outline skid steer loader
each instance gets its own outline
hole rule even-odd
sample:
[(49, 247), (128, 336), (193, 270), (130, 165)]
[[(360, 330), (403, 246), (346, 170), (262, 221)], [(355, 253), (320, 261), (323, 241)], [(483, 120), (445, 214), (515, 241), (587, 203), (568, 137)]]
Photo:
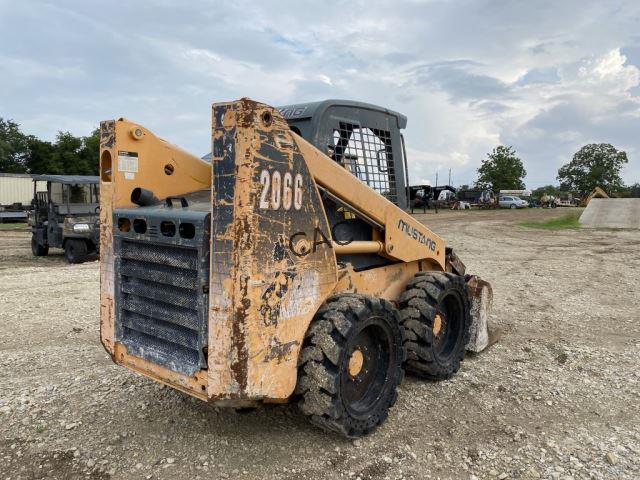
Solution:
[(486, 345), (486, 320), (492, 292), (487, 282), (466, 274), (464, 265), (435, 233), (406, 213), (406, 158), (400, 133), (407, 119), (398, 113), (366, 104), (332, 101), (275, 108), (247, 99), (212, 106), (212, 156), (210, 164), (160, 139), (144, 127), (125, 119), (101, 122), (101, 341), (114, 362), (215, 405), (242, 407), (295, 400), (314, 425), (354, 438), (368, 433), (386, 419), (405, 369), (422, 377), (445, 380), (458, 370), (466, 347), (478, 351)]

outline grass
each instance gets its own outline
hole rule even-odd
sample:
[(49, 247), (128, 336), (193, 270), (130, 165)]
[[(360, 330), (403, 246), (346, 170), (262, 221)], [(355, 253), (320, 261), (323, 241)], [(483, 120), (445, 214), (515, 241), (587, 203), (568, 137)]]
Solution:
[(518, 225), (527, 228), (550, 230), (579, 229), (581, 226), (579, 222), (580, 212), (572, 212), (570, 214), (546, 220), (534, 221), (527, 221), (519, 223)]
[(0, 223), (0, 230), (9, 230), (20, 229), (24, 229), (28, 228), (28, 224), (23, 222), (12, 222), (10, 223)]

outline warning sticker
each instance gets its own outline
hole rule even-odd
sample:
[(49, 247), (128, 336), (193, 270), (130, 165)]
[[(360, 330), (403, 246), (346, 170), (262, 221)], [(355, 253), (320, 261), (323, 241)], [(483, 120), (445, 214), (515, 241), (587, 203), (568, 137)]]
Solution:
[(138, 153), (136, 152), (118, 151), (118, 171), (123, 172), (138, 173)]

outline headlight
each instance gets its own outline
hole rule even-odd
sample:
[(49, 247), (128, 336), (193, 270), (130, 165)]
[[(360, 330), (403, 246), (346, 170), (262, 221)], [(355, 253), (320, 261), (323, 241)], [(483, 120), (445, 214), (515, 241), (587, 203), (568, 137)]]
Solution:
[(78, 223), (73, 225), (73, 231), (76, 233), (82, 233), (89, 232), (90, 228), (89, 224), (85, 223)]

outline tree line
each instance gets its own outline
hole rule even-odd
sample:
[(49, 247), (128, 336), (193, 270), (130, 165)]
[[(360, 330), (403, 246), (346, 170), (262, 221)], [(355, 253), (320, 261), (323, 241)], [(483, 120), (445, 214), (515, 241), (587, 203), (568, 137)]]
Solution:
[[(0, 172), (7, 173), (54, 174), (75, 175), (98, 175), (99, 165), (99, 129), (95, 129), (89, 136), (77, 137), (68, 132), (59, 132), (55, 140), (51, 142), (42, 140), (32, 135), (24, 134), (17, 123), (0, 117)], [(558, 196), (566, 196), (572, 194), (577, 197), (585, 197), (598, 185), (611, 195), (640, 197), (640, 183), (625, 186), (620, 176), (621, 169), (628, 161), (626, 152), (618, 150), (610, 144), (603, 143), (585, 145), (573, 156), (572, 160), (560, 168), (557, 175), (558, 185), (549, 185), (533, 190), (532, 194), (537, 197), (547, 194)], [(500, 145), (493, 149), (482, 162), (474, 188), (485, 190), (490, 189), (497, 193), (501, 190), (520, 190), (525, 188), (524, 179), (527, 173), (521, 160), (517, 155), (513, 147)]]
[(9, 173), (52, 174), (75, 175), (98, 175), (99, 165), (99, 129), (95, 129), (89, 136), (77, 137), (68, 132), (59, 132), (53, 142), (42, 140), (32, 135), (28, 135), (22, 132), (19, 125), (12, 120), (6, 120), (0, 117), (0, 172)]
[[(609, 144), (602, 143), (585, 145), (573, 155), (573, 159), (558, 170), (556, 179), (560, 185), (549, 185), (541, 187), (532, 191), (533, 197), (541, 197), (545, 194), (559, 196), (567, 196), (571, 194), (575, 197), (581, 198), (589, 194), (597, 187), (602, 187), (609, 195), (625, 197), (640, 197), (640, 183), (629, 185), (624, 184), (620, 175), (621, 168), (628, 162), (627, 153), (617, 149)], [(475, 188), (486, 190), (491, 190), (497, 193), (501, 190), (523, 190), (525, 186), (524, 180), (526, 173), (523, 163), (511, 146), (498, 146), (484, 159), (478, 170), (478, 178), (475, 184)]]

